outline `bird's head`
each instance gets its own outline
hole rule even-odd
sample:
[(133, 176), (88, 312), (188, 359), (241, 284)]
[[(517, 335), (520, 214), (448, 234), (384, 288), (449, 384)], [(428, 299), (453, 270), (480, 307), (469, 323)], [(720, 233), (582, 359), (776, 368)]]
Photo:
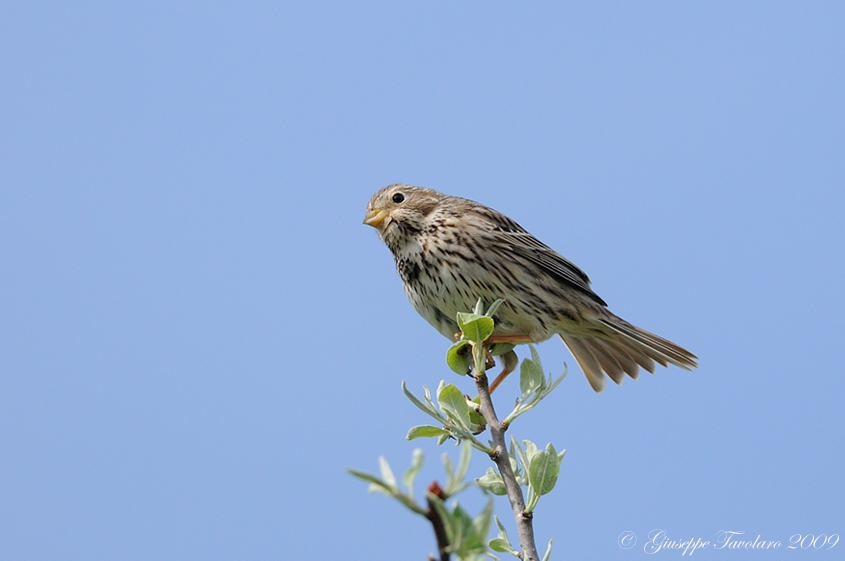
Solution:
[(367, 206), (367, 210), (363, 223), (373, 227), (377, 230), (381, 238), (390, 246), (397, 242), (399, 237), (410, 235), (421, 230), (425, 226), (426, 218), (439, 204), (445, 196), (433, 190), (401, 184), (394, 184), (380, 190), (372, 197)]

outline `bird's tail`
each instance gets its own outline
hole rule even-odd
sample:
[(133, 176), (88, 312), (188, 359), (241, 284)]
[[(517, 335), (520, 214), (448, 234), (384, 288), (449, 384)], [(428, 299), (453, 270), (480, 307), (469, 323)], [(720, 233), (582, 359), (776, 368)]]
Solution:
[(606, 383), (605, 372), (616, 384), (621, 384), (626, 374), (635, 379), (639, 376), (639, 366), (654, 374), (656, 363), (667, 368), (670, 363), (688, 370), (697, 367), (697, 357), (682, 347), (663, 338), (635, 326), (608, 312), (606, 317), (594, 318), (596, 333), (582, 336), (562, 333), (558, 334), (576, 359), (592, 388), (599, 393), (605, 388)]

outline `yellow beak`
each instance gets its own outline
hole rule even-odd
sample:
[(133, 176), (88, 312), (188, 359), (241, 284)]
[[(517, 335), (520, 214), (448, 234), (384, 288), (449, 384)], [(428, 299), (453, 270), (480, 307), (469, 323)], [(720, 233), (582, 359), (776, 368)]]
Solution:
[(372, 210), (368, 211), (363, 222), (364, 224), (376, 227), (388, 217), (389, 212), (385, 210)]

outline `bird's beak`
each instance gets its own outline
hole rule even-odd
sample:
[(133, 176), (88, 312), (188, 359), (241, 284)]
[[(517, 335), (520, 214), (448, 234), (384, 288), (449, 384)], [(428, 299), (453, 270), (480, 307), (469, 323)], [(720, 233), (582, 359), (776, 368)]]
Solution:
[(367, 212), (363, 224), (369, 225), (373, 227), (377, 227), (380, 224), (386, 219), (389, 214), (387, 210), (375, 209)]

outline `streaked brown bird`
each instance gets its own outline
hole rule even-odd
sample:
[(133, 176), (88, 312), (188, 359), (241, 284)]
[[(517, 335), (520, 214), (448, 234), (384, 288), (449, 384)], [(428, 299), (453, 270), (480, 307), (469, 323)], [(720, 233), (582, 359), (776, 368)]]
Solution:
[[(571, 351), (593, 389), (600, 393), (606, 386), (605, 373), (619, 385), (626, 374), (636, 380), (640, 367), (654, 374), (655, 362), (665, 367), (670, 363), (688, 370), (697, 366), (696, 356), (678, 345), (629, 323), (610, 312), (605, 302), (591, 288), (588, 276), (571, 262), (538, 240), (507, 216), (471, 200), (445, 195), (434, 190), (396, 183), (378, 191), (368, 203), (364, 224), (374, 227), (392, 253), (407, 296), (418, 313), (451, 341), (459, 330), (456, 320), (457, 312), (471, 311), (480, 297), (487, 305), (500, 298), (505, 300), (494, 315), (495, 329), (491, 342), (542, 342), (557, 333)], [(504, 356), (505, 371), (490, 387), (495, 387), (517, 363), (512, 351)]]

